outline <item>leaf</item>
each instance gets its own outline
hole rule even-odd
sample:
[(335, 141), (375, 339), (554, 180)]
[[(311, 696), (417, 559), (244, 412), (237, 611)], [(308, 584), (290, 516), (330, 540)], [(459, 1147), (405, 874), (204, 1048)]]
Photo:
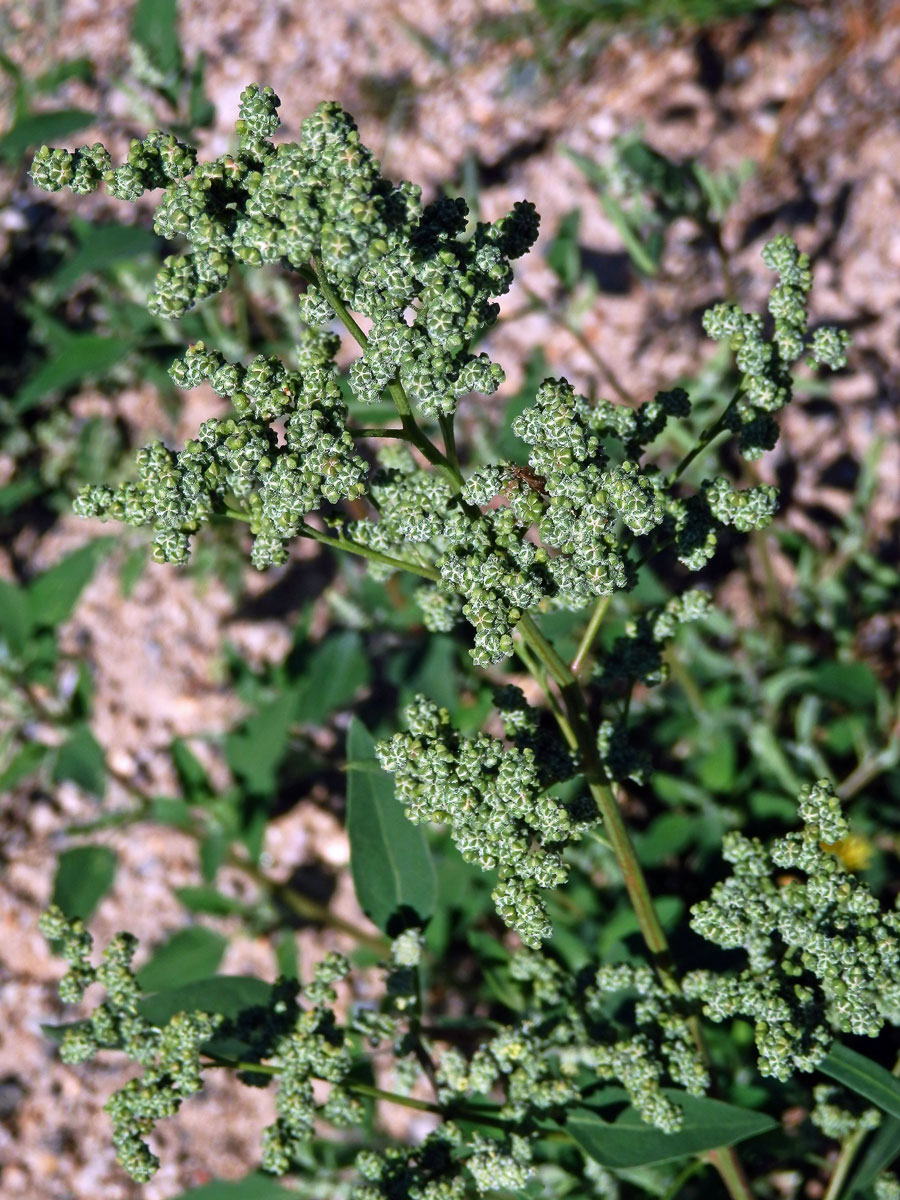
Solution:
[(177, 23), (177, 0), (139, 0), (134, 10), (131, 33), (132, 40), (143, 49), (151, 65), (161, 74), (168, 79), (178, 75), (181, 70), (183, 61)]
[(115, 539), (107, 537), (94, 540), (70, 553), (58, 563), (31, 581), (27, 590), (30, 616), (35, 627), (53, 628), (69, 618), (74, 610), (83, 589), (92, 577), (99, 563), (111, 550), (115, 544)]
[(97, 741), (88, 725), (83, 724), (76, 727), (57, 752), (52, 777), (54, 782), (70, 781), (97, 797), (102, 798), (106, 788), (106, 761), (103, 749)]
[(49, 111), (27, 115), (18, 121), (0, 139), (0, 158), (11, 161), (23, 156), (30, 148), (37, 147), (57, 139), (62, 139), (92, 124), (96, 119), (95, 114), (86, 110), (74, 108)]
[(213, 794), (213, 789), (206, 771), (194, 753), (183, 739), (176, 737), (169, 746), (172, 762), (182, 789), (186, 796), (192, 800), (199, 797), (206, 798)]
[(181, 903), (192, 912), (196, 912), (222, 916), (237, 913), (246, 913), (247, 905), (240, 901), (228, 896), (209, 885), (188, 886), (175, 889), (175, 894)]
[(149, 961), (136, 974), (140, 987), (146, 991), (157, 991), (197, 981), (214, 973), (220, 963), (228, 940), (220, 934), (203, 926), (194, 925), (179, 931), (157, 948)]
[(197, 1011), (222, 1014), (226, 1019), (234, 1020), (246, 1009), (268, 1006), (273, 986), (253, 976), (214, 975), (206, 978), (199, 978), (183, 985), (159, 991), (153, 996), (144, 997), (139, 1003), (139, 1013), (147, 1020), (156, 1025), (163, 1025), (176, 1013)]
[(276, 791), (278, 770), (288, 750), (290, 728), (292, 724), (292, 705), (284, 696), (263, 706), (236, 729), (229, 732), (225, 739), (225, 754), (230, 769), (245, 785), (252, 794), (266, 797)]
[(424, 924), (433, 911), (436, 898), (436, 878), (424, 831), (409, 821), (402, 805), (396, 798), (393, 778), (379, 767), (372, 737), (364, 725), (354, 716), (348, 731), (346, 751), (348, 762), (347, 811), (346, 821), (350, 844), (352, 874), (357, 897), (363, 910), (381, 930), (394, 934), (414, 923)]
[(34, 773), (42, 764), (50, 752), (50, 747), (37, 742), (29, 742), (22, 747), (0, 775), (0, 794), (10, 790), (23, 780)]
[(874, 704), (878, 693), (878, 681), (871, 669), (863, 662), (848, 662), (826, 661), (819, 664), (812, 670), (810, 687), (822, 696), (839, 702), (852, 710), (870, 707)]
[(132, 342), (116, 337), (91, 333), (79, 333), (69, 336), (63, 350), (43, 362), (25, 382), (13, 400), (13, 408), (20, 414), (29, 410), (50, 394), (61, 391), (85, 380), (102, 377), (132, 350)]
[(867, 1188), (872, 1184), (879, 1173), (900, 1157), (900, 1118), (888, 1117), (879, 1126), (847, 1189), (846, 1196), (850, 1196)]
[(99, 845), (88, 845), (73, 848), (62, 853), (59, 858), (54, 884), (52, 903), (60, 907), (67, 917), (88, 921), (102, 898), (110, 889), (114, 881), (117, 863), (116, 853), (108, 847)]
[(87, 222), (79, 222), (76, 228), (79, 243), (75, 253), (54, 272), (50, 280), (59, 296), (86, 273), (95, 274), (124, 259), (131, 259), (155, 252), (162, 244), (161, 239), (143, 227), (114, 223), (93, 225)]
[(179, 1194), (174, 1200), (290, 1200), (294, 1193), (284, 1188), (271, 1177), (260, 1172), (255, 1172), (241, 1179), (230, 1181), (216, 1180)]
[(862, 1055), (836, 1041), (818, 1069), (874, 1104), (892, 1117), (900, 1118), (900, 1081), (889, 1071), (866, 1056)]
[(303, 678), (297, 688), (293, 719), (299, 722), (321, 723), (334, 712), (348, 706), (361, 686), (368, 683), (371, 674), (369, 661), (358, 633), (349, 630), (326, 638), (313, 651), (303, 671)]
[(563, 288), (570, 291), (576, 287), (581, 274), (581, 253), (579, 241), (579, 234), (581, 218), (581, 210), (576, 208), (566, 213), (560, 221), (554, 238), (546, 252), (546, 261), (557, 277)]
[(0, 643), (5, 645), (11, 656), (21, 657), (25, 649), (31, 624), (29, 616), (28, 603), (24, 590), (15, 584), (0, 579)]
[[(587, 1108), (574, 1109), (567, 1117), (564, 1127), (587, 1155), (603, 1165), (612, 1168), (626, 1168), (670, 1161), (720, 1147), (726, 1147), (777, 1128), (777, 1122), (766, 1115), (707, 1098), (699, 1098), (671, 1089), (664, 1089), (666, 1095), (682, 1108), (685, 1122), (678, 1132), (667, 1134), (645, 1123), (630, 1104), (611, 1122), (604, 1121), (595, 1111)], [(628, 1099), (624, 1089), (609, 1088), (602, 1092), (606, 1103), (620, 1103)]]

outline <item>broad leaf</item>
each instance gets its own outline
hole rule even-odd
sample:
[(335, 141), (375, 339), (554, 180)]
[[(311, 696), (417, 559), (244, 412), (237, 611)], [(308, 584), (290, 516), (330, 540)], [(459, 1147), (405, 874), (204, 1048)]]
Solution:
[(232, 1181), (216, 1180), (179, 1194), (174, 1200), (290, 1200), (294, 1193), (284, 1188), (271, 1177), (255, 1171), (242, 1179)]
[(299, 722), (320, 723), (336, 711), (348, 706), (361, 686), (368, 682), (371, 675), (369, 661), (358, 633), (346, 631), (326, 638), (313, 651), (303, 672), (303, 678), (297, 689), (293, 718)]
[(213, 974), (219, 966), (227, 943), (226, 938), (214, 931), (198, 925), (179, 930), (169, 940), (158, 947), (147, 964), (136, 973), (141, 988), (146, 991), (157, 991), (197, 981)]
[(53, 782), (71, 781), (93, 795), (102, 798), (106, 788), (106, 762), (103, 749), (97, 741), (88, 725), (83, 724), (76, 727), (57, 752), (53, 770)]
[(36, 627), (53, 628), (70, 617), (86, 584), (90, 581), (99, 563), (110, 551), (115, 544), (114, 539), (106, 537), (94, 540), (74, 551), (32, 581), (27, 590), (30, 617)]
[(883, 1121), (876, 1131), (846, 1191), (848, 1197), (871, 1186), (880, 1172), (900, 1158), (900, 1118), (888, 1117)]
[(198, 1011), (221, 1014), (228, 1019), (234, 1020), (246, 1009), (268, 1006), (272, 992), (271, 985), (253, 976), (213, 975), (179, 986), (162, 990), (141, 1000), (139, 1006), (140, 1014), (153, 1024), (162, 1025), (177, 1013)]
[(900, 1118), (900, 1081), (886, 1069), (867, 1057), (835, 1041), (825, 1059), (819, 1065), (819, 1070), (874, 1104), (892, 1117)]
[(241, 779), (252, 794), (259, 796), (271, 795), (277, 788), (278, 769), (288, 750), (290, 729), (292, 722), (291, 704), (281, 697), (261, 707), (238, 728), (228, 733), (225, 740), (225, 751), (227, 762), (234, 775)]
[[(20, 657), (25, 649), (31, 624), (29, 616), (28, 603), (25, 591), (13, 583), (0, 579), (0, 647), (5, 647), (10, 656)], [(0, 649), (0, 661), (5, 656)]]
[(79, 244), (73, 255), (60, 266), (52, 276), (50, 281), (59, 295), (84, 275), (88, 273), (94, 274), (123, 259), (130, 259), (156, 251), (162, 243), (157, 236), (144, 228), (116, 223), (95, 225), (82, 221), (77, 223), (76, 230)]
[(91, 333), (77, 333), (68, 338), (64, 349), (45, 361), (31, 374), (14, 398), (13, 407), (20, 414), (29, 410), (50, 394), (63, 390), (88, 379), (95, 379), (103, 376), (132, 350), (132, 342), (116, 337)]
[(183, 60), (177, 25), (177, 0), (139, 0), (134, 10), (131, 34), (133, 40), (144, 52), (151, 66), (168, 80), (180, 72)]
[(0, 776), (0, 794), (11, 789), (38, 770), (47, 757), (51, 748), (39, 742), (29, 742), (22, 747), (14, 757)]
[(228, 896), (209, 884), (200, 886), (188, 886), (175, 889), (175, 893), (180, 902), (191, 911), (213, 915), (229, 915), (235, 913), (245, 913), (248, 906), (243, 902)]
[(407, 819), (402, 804), (396, 799), (393, 777), (381, 769), (376, 756), (373, 739), (363, 723), (354, 717), (349, 727), (347, 739), (348, 778), (346, 819), (351, 851), (351, 868), (357, 897), (363, 910), (381, 930), (395, 934), (411, 924), (424, 923), (432, 913), (436, 898), (436, 878), (424, 831)]
[[(684, 1124), (678, 1132), (667, 1134), (645, 1123), (635, 1109), (629, 1105), (614, 1120), (607, 1122), (592, 1108), (576, 1108), (566, 1117), (565, 1128), (586, 1154), (602, 1165), (613, 1168), (628, 1168), (674, 1160), (720, 1147), (726, 1147), (777, 1128), (777, 1122), (764, 1114), (740, 1108), (715, 1100), (695, 1097), (670, 1089), (665, 1089), (667, 1095), (683, 1109)], [(606, 1103), (627, 1102), (627, 1093), (622, 1089), (609, 1088), (603, 1090), (602, 1099)]]
[(0, 157), (9, 161), (20, 157), (29, 149), (56, 140), (61, 140), (93, 123), (96, 119), (94, 113), (74, 108), (27, 115), (23, 117), (7, 132), (0, 139)]
[(59, 858), (54, 885), (52, 900), (70, 918), (79, 918), (85, 922), (90, 918), (100, 901), (113, 885), (117, 863), (115, 852), (107, 846), (88, 845), (73, 848), (62, 853)]

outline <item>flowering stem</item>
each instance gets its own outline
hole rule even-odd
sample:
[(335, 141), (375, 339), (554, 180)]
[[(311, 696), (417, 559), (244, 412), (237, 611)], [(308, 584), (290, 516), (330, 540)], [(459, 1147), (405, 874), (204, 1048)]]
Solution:
[[(527, 614), (519, 621), (518, 628), (527, 646), (546, 668), (559, 687), (566, 715), (566, 727), (573, 732), (587, 783), (600, 812), (608, 841), (615, 856), (640, 929), (661, 983), (672, 994), (681, 995), (681, 987), (666, 936), (656, 912), (648, 885), (614, 795), (610, 788), (597, 752), (595, 732), (591, 723), (583, 691), (575, 674), (564, 662)], [(736, 1152), (731, 1147), (714, 1150), (707, 1155), (708, 1161), (714, 1165), (733, 1200), (751, 1200), (752, 1194)], [(702, 1059), (707, 1063), (709, 1058), (699, 1021), (695, 1018), (690, 1021), (692, 1034)]]
[(575, 656), (569, 666), (572, 674), (578, 677), (607, 612), (612, 597), (608, 595), (600, 598), (596, 604), (589, 622), (582, 637)]
[(299, 530), (300, 535), (308, 537), (319, 542), (369, 559), (384, 565), (416, 574), (435, 582), (440, 581), (440, 574), (437, 569), (407, 560), (388, 555), (342, 537), (333, 537), (304, 523)]

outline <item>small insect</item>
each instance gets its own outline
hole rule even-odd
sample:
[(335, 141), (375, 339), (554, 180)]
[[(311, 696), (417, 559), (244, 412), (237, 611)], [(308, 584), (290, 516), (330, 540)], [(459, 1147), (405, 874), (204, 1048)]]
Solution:
[(511, 493), (517, 483), (524, 483), (539, 495), (546, 495), (546, 478), (532, 470), (529, 466), (511, 465), (509, 469), (510, 476), (503, 485), (503, 492), (507, 499), (511, 499)]

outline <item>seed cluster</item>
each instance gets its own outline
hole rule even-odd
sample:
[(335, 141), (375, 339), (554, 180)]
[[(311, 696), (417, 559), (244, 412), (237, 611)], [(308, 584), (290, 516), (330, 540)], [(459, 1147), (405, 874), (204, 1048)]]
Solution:
[(827, 780), (803, 790), (798, 806), (804, 829), (777, 839), (769, 847), (733, 831), (725, 836), (723, 854), (734, 872), (692, 910), (692, 926), (702, 937), (726, 949), (744, 949), (748, 965), (737, 974), (724, 976), (708, 971), (693, 972), (685, 978), (686, 994), (703, 1002), (703, 1012), (717, 1022), (742, 1014), (754, 1020), (761, 1073), (785, 1080), (796, 1071), (811, 1071), (824, 1058), (838, 1032), (875, 1037), (887, 1022), (900, 1024), (900, 911), (883, 912), (875, 895), (826, 848), (847, 835), (848, 827), (836, 795)]

